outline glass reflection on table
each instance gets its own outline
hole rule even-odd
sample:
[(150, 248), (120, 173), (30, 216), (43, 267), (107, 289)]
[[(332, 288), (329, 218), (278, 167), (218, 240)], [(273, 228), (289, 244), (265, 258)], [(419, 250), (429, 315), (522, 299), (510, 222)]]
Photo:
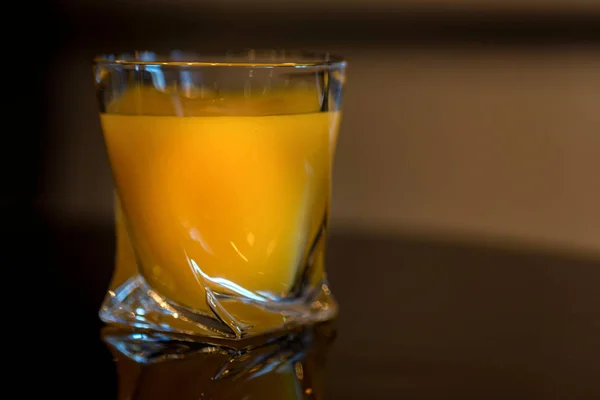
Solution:
[(323, 381), (326, 353), (335, 337), (335, 328), (330, 324), (324, 324), (286, 333), (241, 341), (230, 342), (217, 340), (199, 342), (182, 335), (167, 335), (159, 333), (126, 330), (110, 327), (103, 329), (102, 337), (116, 361), (119, 382), (118, 400), (166, 399), (223, 400), (227, 399), (270, 400), (323, 399)]

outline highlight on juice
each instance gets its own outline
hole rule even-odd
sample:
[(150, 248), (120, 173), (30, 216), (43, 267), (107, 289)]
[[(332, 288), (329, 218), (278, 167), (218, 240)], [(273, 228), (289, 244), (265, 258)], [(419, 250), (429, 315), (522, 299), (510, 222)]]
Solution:
[(152, 53), (102, 58), (95, 62), (101, 126), (115, 183), (116, 265), (111, 286), (99, 315), (106, 322), (160, 330), (230, 338), (238, 338), (334, 318), (338, 308), (329, 289), (324, 262), (331, 193), (331, 171), (341, 115), (341, 100), (345, 63), (339, 59), (271, 52), (259, 57), (255, 51), (214, 60), (177, 53), (165, 58)]

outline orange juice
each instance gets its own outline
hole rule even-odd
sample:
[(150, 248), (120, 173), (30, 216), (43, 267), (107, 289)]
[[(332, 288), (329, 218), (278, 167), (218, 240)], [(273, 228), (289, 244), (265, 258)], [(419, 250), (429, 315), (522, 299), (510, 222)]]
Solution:
[[(133, 244), (141, 273), (153, 289), (181, 305), (195, 309), (205, 309), (205, 287), (217, 287), (220, 291), (269, 298), (285, 297), (292, 290), (306, 262), (307, 252), (328, 216), (331, 156), (339, 118), (336, 112), (318, 112), (311, 93), (303, 93), (287, 104), (275, 96), (262, 98), (260, 102), (248, 102), (238, 98), (213, 110), (206, 107), (183, 117), (160, 115), (160, 109), (173, 104), (157, 94), (154, 98), (145, 95), (143, 115), (135, 115), (133, 91), (130, 97), (124, 96), (113, 110), (120, 113), (103, 113), (100, 118), (127, 230), (118, 222), (118, 266), (113, 283), (119, 282), (132, 272), (127, 265), (133, 257), (128, 240)], [(179, 107), (197, 107), (198, 103), (191, 103)], [(291, 109), (305, 112), (289, 114)], [(157, 109), (156, 115), (147, 111)]]
[(126, 281), (130, 278), (138, 274), (137, 263), (135, 253), (125, 226), (123, 212), (120, 202), (117, 196), (115, 196), (114, 208), (115, 218), (116, 255), (115, 262), (115, 267), (111, 282), (110, 289), (114, 291)]

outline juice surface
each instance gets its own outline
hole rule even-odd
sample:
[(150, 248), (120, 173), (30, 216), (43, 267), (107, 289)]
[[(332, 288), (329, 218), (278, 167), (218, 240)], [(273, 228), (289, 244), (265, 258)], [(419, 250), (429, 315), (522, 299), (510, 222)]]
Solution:
[[(156, 291), (185, 306), (199, 308), (206, 306), (203, 289), (208, 283), (244, 296), (285, 297), (297, 280), (308, 249), (328, 212), (329, 200), (331, 155), (339, 118), (336, 112), (317, 112), (316, 102), (309, 92), (295, 99), (282, 102), (275, 98), (265, 98), (253, 103), (240, 99), (229, 100), (220, 114), (214, 107), (194, 110), (193, 115), (184, 117), (155, 115), (169, 103), (161, 96), (144, 96), (144, 115), (134, 115), (133, 98), (125, 96), (110, 113), (100, 114), (104, 135), (129, 235), (134, 246), (143, 276)], [(307, 112), (296, 114), (286, 114), (294, 105)], [(118, 250), (130, 254), (124, 241)], [(237, 106), (240, 115), (233, 115)]]

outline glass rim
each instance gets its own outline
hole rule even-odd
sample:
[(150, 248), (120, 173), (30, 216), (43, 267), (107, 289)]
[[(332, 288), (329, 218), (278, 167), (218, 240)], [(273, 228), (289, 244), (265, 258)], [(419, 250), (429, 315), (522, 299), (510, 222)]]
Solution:
[[(324, 52), (315, 52), (297, 51), (252, 49), (243, 51), (227, 52), (222, 55), (216, 55), (212, 53), (205, 53), (194, 51), (172, 51), (171, 55), (147, 50), (143, 51), (134, 51), (130, 53), (114, 54), (104, 54), (93, 57), (92, 63), (96, 66), (128, 67), (143, 66), (200, 67), (230, 67), (253, 68), (343, 68), (347, 63), (344, 57)], [(278, 53), (282, 60), (277, 59)], [(261, 55), (257, 58), (257, 53)], [(173, 59), (174, 54), (177, 59)]]

